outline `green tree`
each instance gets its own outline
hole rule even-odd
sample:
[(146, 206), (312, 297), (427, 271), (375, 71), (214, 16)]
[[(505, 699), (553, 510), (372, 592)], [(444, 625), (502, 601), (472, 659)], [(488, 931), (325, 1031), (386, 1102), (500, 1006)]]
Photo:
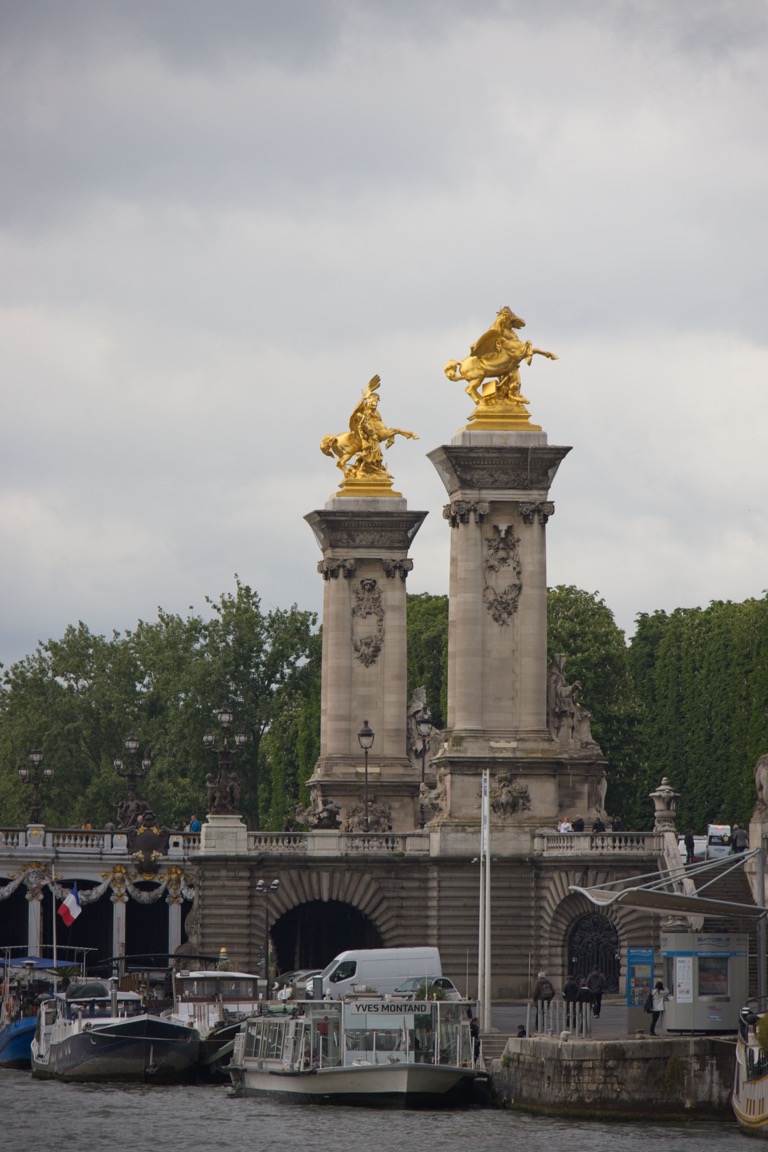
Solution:
[(416, 688), (423, 686), (426, 690), (427, 704), (431, 712), (434, 726), (438, 729), (443, 729), (447, 722), (448, 605), (448, 596), (423, 593), (407, 596), (407, 633), (408, 653), (407, 674), (409, 699)]
[(642, 711), (632, 680), (628, 650), (623, 632), (617, 625), (611, 611), (597, 592), (590, 593), (572, 586), (560, 586), (548, 589), (548, 661), (556, 651), (566, 655), (566, 676), (569, 683), (578, 680), (582, 686), (581, 699), (590, 712), (592, 733), (608, 760), (608, 781), (607, 804), (610, 812), (622, 815), (625, 825), (640, 828), (647, 826), (651, 818), (652, 807), (646, 796), (638, 795), (637, 780), (641, 764), (639, 756), (639, 729)]
[(284, 727), (286, 716), (298, 717), (303, 756), (312, 755), (303, 712), (315, 694), (319, 653), (314, 614), (296, 608), (263, 612), (257, 593), (236, 578), (236, 592), (208, 601), (210, 618), (194, 615), (185, 618), (159, 610), (156, 622), (140, 621), (135, 630), (107, 638), (92, 635), (83, 623), (67, 630), (62, 640), (48, 642), (4, 673), (0, 697), (0, 801), (9, 821), (25, 821), (28, 797), (22, 795), (16, 771), (32, 747), (40, 746), (55, 775), (44, 796), (46, 823), (80, 824), (86, 817), (99, 824), (114, 818), (116, 797), (125, 790), (115, 773), (113, 761), (131, 730), (152, 753), (153, 767), (144, 787), (150, 805), (165, 822), (180, 827), (192, 812), (205, 806), (205, 775), (218, 767), (203, 743), (203, 735), (216, 725), (215, 712), (225, 701), (235, 710), (235, 726), (250, 738), (235, 764), (242, 786), (241, 809), (252, 827), (282, 825), (288, 800), (282, 792), (284, 778), (293, 798), (303, 761), (273, 776), (264, 739), (271, 726)]
[(678, 807), (678, 825), (703, 830), (708, 822), (747, 823), (755, 802), (753, 771), (756, 760), (768, 747), (768, 598), (740, 603), (712, 602), (707, 608), (679, 609), (670, 614), (640, 615), (629, 653), (634, 677), (643, 708), (642, 757), (647, 765), (646, 782), (657, 784), (664, 774), (681, 795)]

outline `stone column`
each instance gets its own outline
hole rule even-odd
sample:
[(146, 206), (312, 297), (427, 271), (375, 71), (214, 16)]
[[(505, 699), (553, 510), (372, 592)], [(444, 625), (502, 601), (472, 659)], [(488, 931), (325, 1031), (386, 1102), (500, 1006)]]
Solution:
[(476, 432), (463, 429), (450, 444), (429, 453), (451, 499), (443, 512), (451, 527), (451, 562), (450, 575), (448, 725), (452, 734), (470, 737), (481, 733), (489, 739), (509, 739), (546, 730), (546, 551), (545, 526), (555, 507), (548, 499), (549, 487), (568, 447), (549, 446), (543, 432)]
[(306, 515), (324, 556), (317, 567), (324, 580), (321, 721), (321, 752), (311, 783), (316, 802), (334, 800), (342, 809), (342, 817), (362, 801), (364, 757), (356, 735), (366, 719), (376, 736), (369, 755), (369, 793), (391, 806), (394, 831), (412, 829), (414, 796), (418, 791), (418, 780), (407, 755), (406, 738), (407, 695), (406, 600), (406, 577), (413, 564), (406, 553), (427, 513), (409, 511), (402, 497), (371, 498), (333, 496), (323, 509)]

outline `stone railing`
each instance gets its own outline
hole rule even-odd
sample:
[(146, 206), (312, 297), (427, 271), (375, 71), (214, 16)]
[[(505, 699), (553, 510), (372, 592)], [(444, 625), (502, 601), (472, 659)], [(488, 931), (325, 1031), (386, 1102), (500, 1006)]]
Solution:
[[(52, 829), (39, 825), (30, 825), (22, 829), (0, 829), (0, 850), (49, 851), (58, 855), (97, 856), (105, 854), (126, 854), (128, 850), (126, 833), (111, 830), (85, 829)], [(171, 832), (168, 856), (186, 855), (199, 850), (200, 834)]]
[(271, 854), (298, 854), (312, 856), (337, 856), (366, 854), (389, 855), (429, 854), (429, 833), (417, 832), (403, 834), (330, 831), (309, 831), (305, 832), (248, 832), (248, 852)]
[(534, 853), (549, 856), (565, 857), (582, 855), (587, 856), (658, 856), (664, 853), (664, 842), (662, 834), (649, 832), (563, 833), (540, 830), (536, 832), (534, 840)]

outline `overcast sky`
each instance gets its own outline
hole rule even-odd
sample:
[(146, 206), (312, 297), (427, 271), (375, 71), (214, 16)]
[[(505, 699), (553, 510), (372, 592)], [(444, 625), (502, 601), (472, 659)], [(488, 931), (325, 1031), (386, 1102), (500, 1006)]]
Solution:
[(2, 422), (0, 426), (0, 660), (9, 664), (81, 619), (95, 632), (123, 630), (164, 610), (185, 613), (234, 588), (234, 573), (259, 591), (265, 608), (321, 608), (320, 552), (303, 517), (332, 496), (341, 475), (318, 448), (322, 434), (342, 432), (368, 378), (380, 373), (383, 418), (421, 437), (397, 441), (386, 461), (411, 509), (430, 512), (413, 546), (409, 592), (447, 593), (449, 528), (440, 513), (447, 496), (425, 453), (450, 440), (472, 412), (463, 388), (443, 376), (445, 361), (462, 358), (505, 303), (526, 319), (529, 339), (560, 356), (522, 368), (532, 416), (555, 444), (573, 445), (551, 489), (557, 512), (548, 527), (548, 580), (600, 592), (628, 634), (638, 613), (761, 595), (768, 584), (766, 267), (768, 263), (768, 6), (761, 0), (171, 0), (0, 0)]

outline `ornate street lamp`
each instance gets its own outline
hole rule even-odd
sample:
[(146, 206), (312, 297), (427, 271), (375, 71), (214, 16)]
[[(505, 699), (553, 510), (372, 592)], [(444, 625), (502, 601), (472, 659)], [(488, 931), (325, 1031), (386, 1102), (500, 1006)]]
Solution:
[[(425, 758), (430, 745), (429, 740), (433, 727), (431, 713), (425, 705), (414, 717), (418, 734), (421, 740), (420, 754), (421, 758), (421, 780), (422, 790), (425, 783)], [(419, 808), (420, 822), (420, 828), (423, 829), (425, 825), (425, 816), (423, 800), (420, 800)]]
[(203, 738), (204, 746), (217, 757), (218, 776), (215, 782), (209, 773), (208, 782), (209, 811), (214, 814), (236, 813), (240, 796), (240, 790), (236, 775), (231, 769), (232, 757), (242, 751), (247, 742), (247, 735), (238, 732), (232, 737), (233, 745), (230, 744), (229, 730), (234, 720), (234, 712), (226, 705), (218, 709), (217, 716), (221, 731), (218, 742), (213, 733), (207, 733)]
[(368, 753), (373, 744), (375, 736), (374, 732), (369, 727), (368, 720), (364, 720), (363, 726), (358, 733), (358, 740), (360, 745), (364, 752), (364, 830), (367, 834), (369, 830), (368, 775)]
[(31, 783), (33, 790), (33, 798), (29, 820), (30, 824), (42, 824), (42, 810), (40, 790), (42, 783), (50, 781), (55, 773), (50, 767), (42, 767), (43, 753), (38, 749), (34, 749), (29, 753), (28, 758), (32, 765), (30, 770), (24, 765), (17, 770), (21, 781)]
[(127, 765), (119, 755), (114, 758), (113, 765), (118, 775), (127, 780), (128, 798), (118, 804), (118, 825), (126, 826), (135, 822), (143, 805), (137, 794), (137, 784), (145, 778), (152, 766), (152, 760), (149, 751), (145, 752), (139, 765), (137, 758), (140, 742), (135, 735), (131, 733), (124, 742), (128, 761)]
[(270, 1000), (271, 992), (270, 949), (270, 923), (269, 902), (270, 892), (276, 892), (281, 882), (276, 878), (269, 885), (261, 878), (256, 884), (255, 891), (260, 895), (265, 896), (264, 957), (264, 967), (266, 983), (266, 1000)]

